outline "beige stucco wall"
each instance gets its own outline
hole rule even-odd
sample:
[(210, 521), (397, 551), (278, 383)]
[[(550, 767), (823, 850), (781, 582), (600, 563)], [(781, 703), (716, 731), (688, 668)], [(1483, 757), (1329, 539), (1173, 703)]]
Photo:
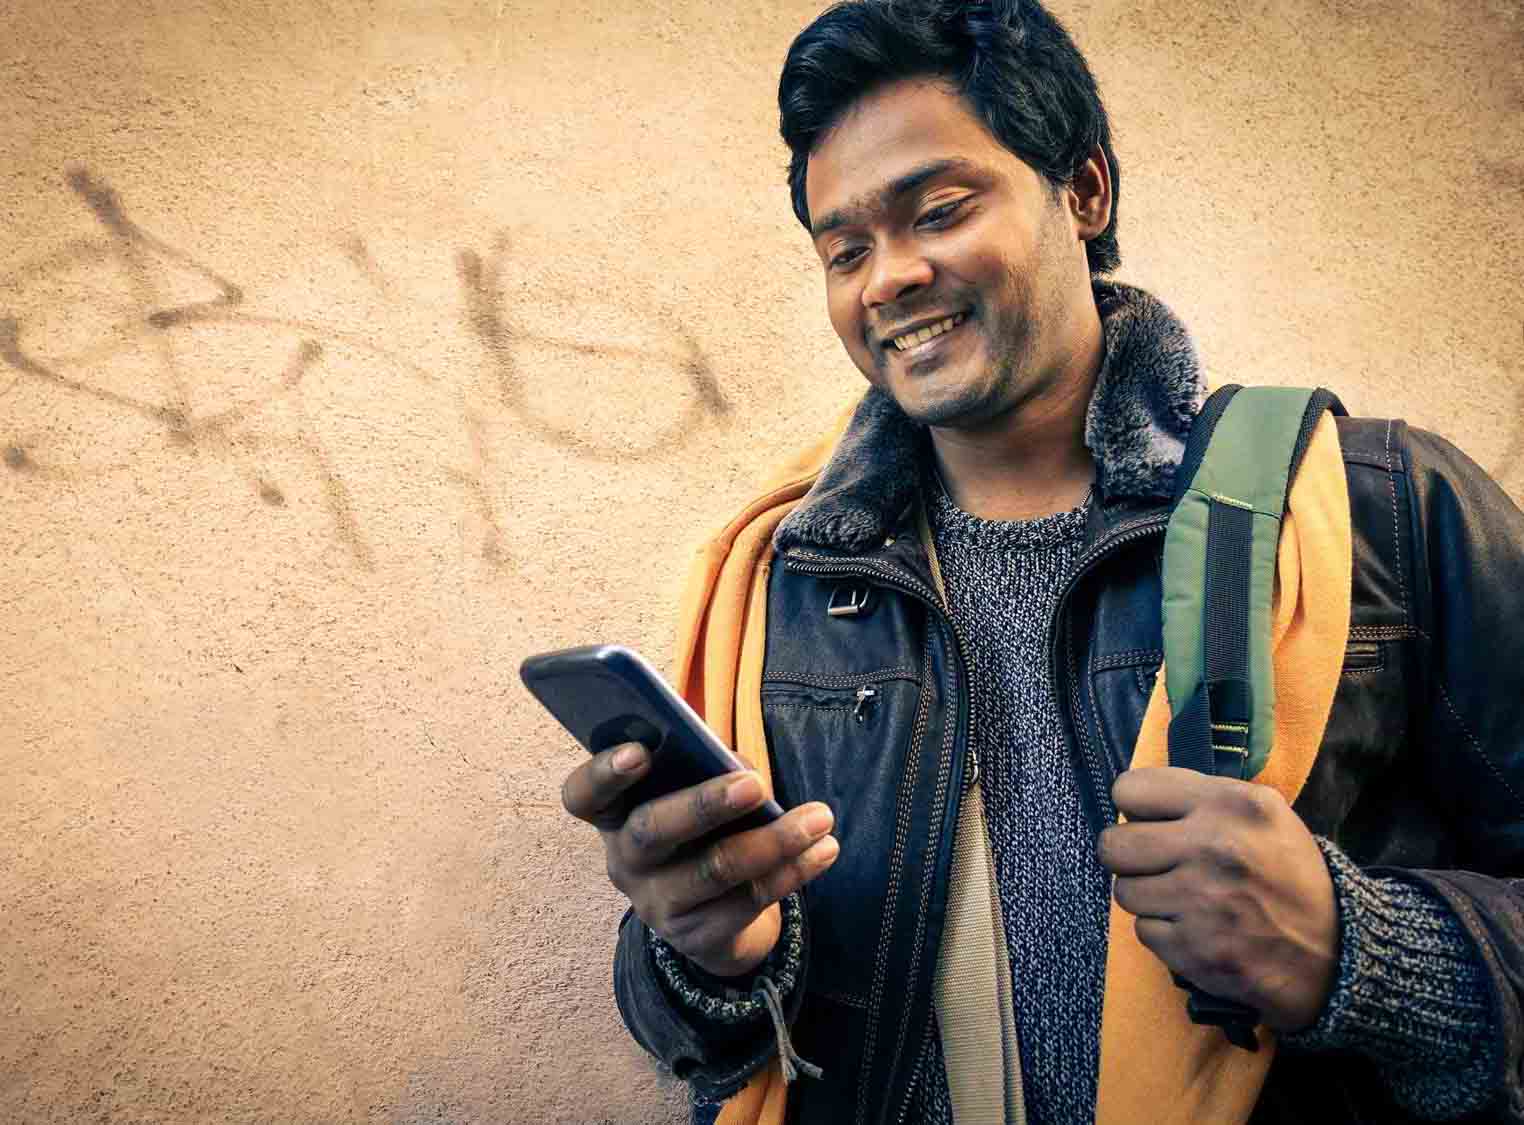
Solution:
[[(817, 266), (788, 209), (776, 130), (775, 69), (814, 2), (454, 0), (444, 3), (6, 0), (0, 22), (0, 1121), (668, 1122), (680, 1099), (621, 1031), (608, 970), (619, 899), (605, 884), (597, 838), (558, 811), (558, 782), (579, 755), (518, 687), (519, 659), (540, 648), (614, 638), (667, 658), (669, 620), (690, 546), (734, 507), (775, 452), (792, 447), (861, 385), (826, 324)], [(1108, 93), (1123, 162), (1122, 278), (1150, 286), (1186, 316), (1219, 377), (1332, 384), (1356, 411), (1400, 414), (1446, 431), (1523, 493), (1524, 16), (1515, 0), (1057, 1)]]

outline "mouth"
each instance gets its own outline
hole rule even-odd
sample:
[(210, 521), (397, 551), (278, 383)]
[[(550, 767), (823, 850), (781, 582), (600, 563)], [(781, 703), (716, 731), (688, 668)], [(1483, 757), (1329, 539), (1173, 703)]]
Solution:
[(932, 350), (937, 342), (963, 324), (970, 316), (969, 310), (964, 310), (951, 316), (924, 324), (888, 338), (883, 346), (886, 353), (919, 354)]

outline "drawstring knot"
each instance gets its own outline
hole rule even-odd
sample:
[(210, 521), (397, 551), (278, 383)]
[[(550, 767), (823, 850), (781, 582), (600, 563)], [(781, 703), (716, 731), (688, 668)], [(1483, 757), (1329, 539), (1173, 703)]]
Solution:
[(793, 1046), (784, 1013), (781, 994), (771, 977), (764, 973), (759, 979), (752, 995), (760, 996), (773, 1022), (778, 1044), (778, 1051), (783, 1074), (786, 1084), (792, 1083), (801, 1072), (811, 1078), (820, 1079), (823, 1073), (822, 1069), (801, 1057)]

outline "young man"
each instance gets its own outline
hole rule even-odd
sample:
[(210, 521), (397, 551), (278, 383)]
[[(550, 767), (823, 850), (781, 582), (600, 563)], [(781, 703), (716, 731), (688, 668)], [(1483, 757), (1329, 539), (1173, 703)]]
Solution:
[[(1008, 979), (999, 985), (1020, 1049), (1005, 1068), (1028, 1120), (1059, 1125), (1095, 1119), (1109, 1060), (1175, 1050), (1169, 1034), (1102, 1040), (1114, 897), (1139, 942), (1179, 978), (1254, 1009), (1278, 1046), (1268, 1071), (1223, 1080), (1239, 1101), (1194, 1100), (1203, 1116), (1239, 1104), (1261, 1121), (1524, 1120), (1524, 901), (1510, 880), (1524, 872), (1524, 633), (1508, 625), (1524, 576), (1524, 517), (1494, 483), (1443, 439), (1392, 422), (1338, 422), (1351, 513), (1354, 563), (1348, 649), (1316, 761), (1292, 804), (1270, 786), (1167, 769), (1127, 769), (1161, 657), (1159, 560), (1175, 473), (1206, 386), (1186, 329), (1150, 294), (1102, 279), (1117, 266), (1118, 165), (1094, 82), (1079, 52), (1037, 3), (855, 0), (828, 10), (794, 41), (779, 89), (794, 208), (821, 258), (831, 322), (871, 387), (848, 424), (794, 480), (749, 508), (709, 550), (689, 597), (680, 681), (687, 694), (770, 780), (787, 816), (697, 852), (684, 845), (761, 802), (765, 778), (747, 773), (628, 810), (619, 795), (649, 764), (638, 745), (600, 754), (566, 779), (566, 808), (604, 831), (610, 878), (631, 900), (616, 958), (617, 1000), (636, 1039), (694, 1085), (696, 1119), (708, 1119), (777, 1056), (822, 1068), (785, 1091), (790, 1122), (950, 1121), (976, 1114), (965, 1080), (950, 1081), (939, 973), (955, 839), (970, 800), (982, 815)], [(720, 606), (724, 567), (744, 566), (734, 608)]]

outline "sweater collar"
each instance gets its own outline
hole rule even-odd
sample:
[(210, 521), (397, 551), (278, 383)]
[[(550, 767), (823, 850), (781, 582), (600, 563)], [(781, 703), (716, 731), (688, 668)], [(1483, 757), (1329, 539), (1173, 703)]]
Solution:
[[(1191, 425), (1206, 395), (1205, 376), (1185, 325), (1159, 300), (1139, 288), (1099, 280), (1092, 285), (1103, 328), (1104, 358), (1087, 412), (1085, 441), (1097, 464), (1097, 495), (1102, 504), (1168, 500)], [(776, 530), (773, 543), (780, 552), (800, 545), (856, 552), (878, 545), (898, 522), (914, 498), (929, 449), (928, 429), (911, 421), (885, 393), (874, 387), (863, 397), (831, 458), (804, 499)]]

